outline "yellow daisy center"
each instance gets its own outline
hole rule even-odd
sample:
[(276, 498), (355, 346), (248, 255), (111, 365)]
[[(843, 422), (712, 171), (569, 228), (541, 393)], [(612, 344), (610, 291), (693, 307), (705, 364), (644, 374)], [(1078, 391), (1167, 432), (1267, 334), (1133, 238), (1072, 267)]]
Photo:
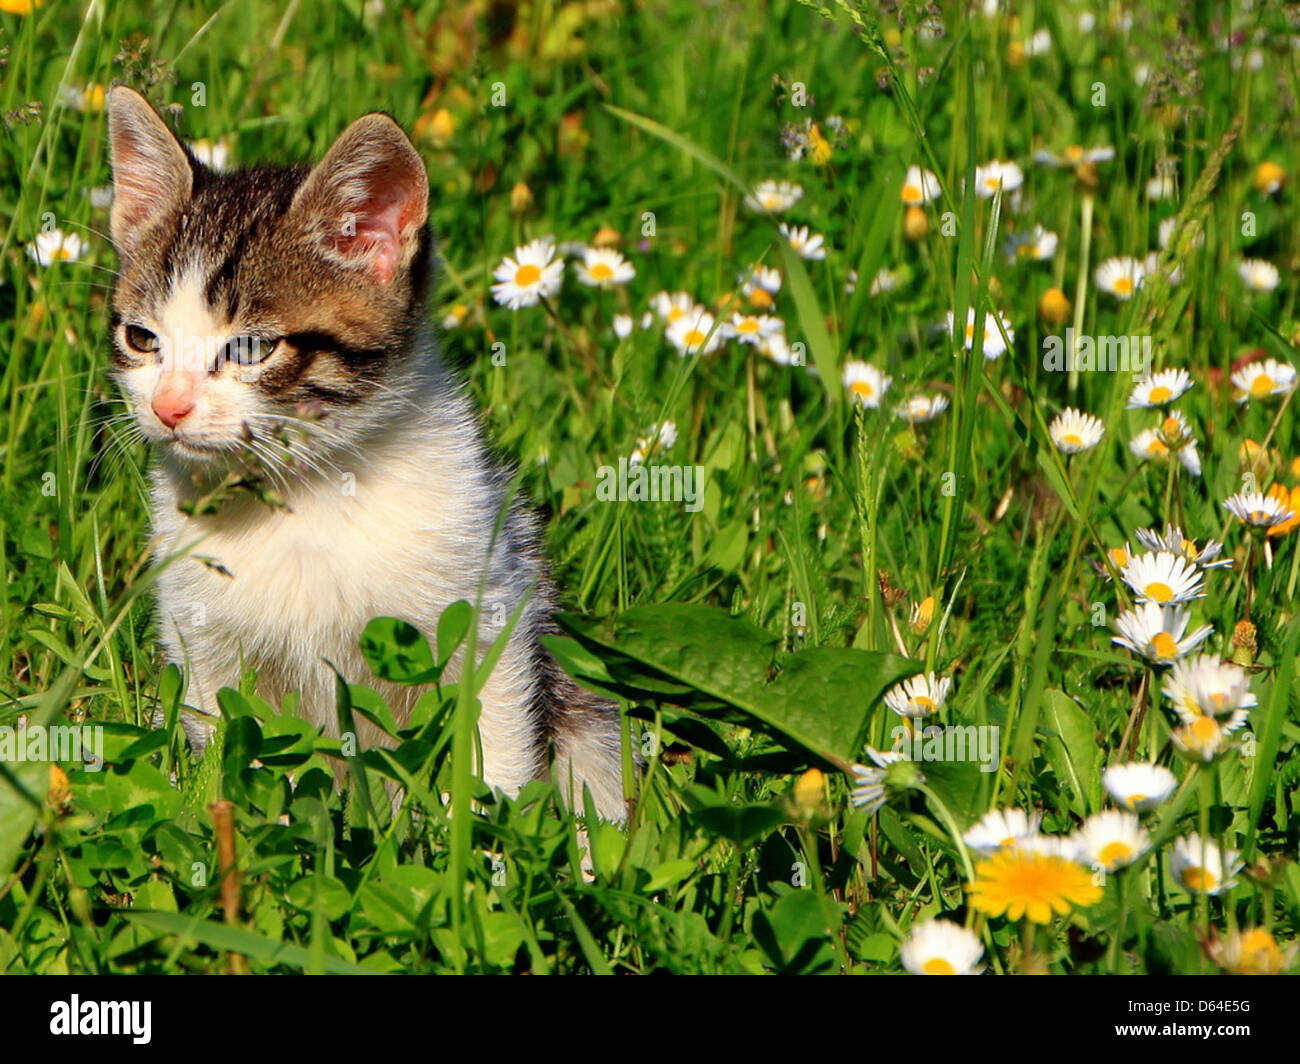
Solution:
[(603, 281), (611, 279), (614, 275), (613, 269), (606, 263), (602, 262), (598, 262), (589, 269), (589, 273), (592, 278), (599, 281)]
[(919, 204), (923, 198), (923, 192), (917, 185), (907, 184), (903, 187), (901, 195), (902, 201), (906, 204)]
[(1109, 868), (1125, 863), (1132, 857), (1133, 851), (1129, 845), (1122, 841), (1117, 840), (1109, 843), (1101, 849), (1098, 855), (1099, 862)]
[(1179, 422), (1176, 418), (1170, 417), (1164, 420), (1162, 424), (1162, 432), (1168, 439), (1177, 439), (1181, 437), (1181, 427)]
[(851, 390), (856, 394), (865, 398), (871, 398), (874, 394), (874, 389), (870, 382), (865, 380), (858, 380), (851, 383)]
[(1182, 877), (1186, 886), (1190, 889), (1200, 891), (1207, 891), (1212, 890), (1216, 887), (1218, 882), (1217, 878), (1210, 870), (1195, 865), (1184, 870)]
[(683, 308), (676, 306), (672, 306), (668, 311), (666, 317), (667, 322), (671, 324), (684, 316), (685, 312)]
[(1127, 276), (1121, 276), (1115, 279), (1113, 286), (1115, 292), (1122, 294), (1131, 294), (1134, 287), (1132, 279)]
[(955, 975), (956, 971), (954, 967), (947, 959), (940, 957), (934, 957), (926, 960), (921, 967), (924, 974), (929, 975)]
[(1152, 388), (1149, 394), (1149, 401), (1153, 403), (1164, 403), (1171, 399), (1173, 394), (1171, 389), (1165, 386), (1157, 386)]
[(1176, 657), (1178, 649), (1176, 641), (1170, 633), (1162, 631), (1156, 634), (1150, 642), (1150, 646), (1154, 656), (1160, 659), (1171, 659)]
[(697, 346), (703, 344), (707, 338), (707, 335), (699, 329), (692, 329), (686, 332), (683, 339), (686, 346), (691, 347)]
[(1147, 795), (1140, 793), (1135, 793), (1128, 796), (1125, 801), (1130, 809), (1136, 808), (1139, 805), (1147, 800)]
[(1062, 436), (1062, 443), (1075, 447), (1082, 448), (1084, 441), (1079, 435), (1073, 433), (1068, 433)]
[(1190, 726), (1191, 733), (1198, 741), (1208, 744), (1217, 739), (1219, 735), (1219, 727), (1214, 718), (1207, 716), (1199, 716)]
[(1168, 454), (1168, 447), (1161, 441), (1157, 439), (1153, 439), (1148, 446), (1148, 454), (1154, 456), (1163, 457)]
[(1251, 382), (1250, 392), (1253, 398), (1262, 398), (1271, 394), (1275, 387), (1275, 381), (1266, 373), (1261, 373)]
[(525, 287), (536, 283), (542, 277), (542, 271), (538, 266), (531, 264), (525, 264), (518, 268), (515, 275), (514, 282), (518, 287)]
[(1145, 589), (1147, 597), (1161, 603), (1165, 603), (1171, 600), (1174, 596), (1174, 592), (1167, 584), (1156, 581), (1148, 584)]
[(761, 200), (762, 205), (769, 209), (774, 209), (781, 205), (781, 198), (775, 194), (769, 193), (763, 196)]
[(754, 306), (765, 309), (771, 307), (773, 302), (772, 295), (762, 288), (756, 288), (749, 296), (751, 302)]
[(1125, 550), (1121, 548), (1114, 548), (1109, 552), (1112, 563), (1118, 568), (1122, 567), (1127, 564), (1129, 556)]
[(911, 701), (917, 706), (928, 711), (933, 711), (936, 707), (934, 701), (927, 696), (923, 695), (915, 695)]
[(1082, 160), (1084, 155), (1084, 149), (1078, 144), (1068, 146), (1065, 150), (1065, 157), (1072, 162), (1076, 162)]
[(1001, 177), (994, 175), (986, 178), (985, 181), (986, 188), (992, 191), (995, 191), (1001, 183)]
[(743, 318), (736, 326), (737, 332), (741, 333), (752, 334), (759, 331), (759, 324), (757, 319), (753, 318)]

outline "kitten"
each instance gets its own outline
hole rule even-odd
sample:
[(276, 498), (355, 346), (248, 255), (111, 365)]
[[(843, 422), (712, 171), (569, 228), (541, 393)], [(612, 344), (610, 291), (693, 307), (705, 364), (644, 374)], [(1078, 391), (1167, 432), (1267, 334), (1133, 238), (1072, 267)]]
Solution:
[[(402, 130), (384, 114), (366, 114), (346, 129), (315, 168), (260, 167), (218, 174), (197, 161), (140, 94), (115, 86), (107, 103), (114, 182), (111, 234), (122, 265), (112, 300), (114, 376), (158, 458), (152, 474), (152, 519), (159, 560), (175, 556), (158, 574), (158, 613), (166, 656), (188, 670), (187, 703), (207, 716), (186, 719), (191, 738), (200, 746), (217, 716), (217, 689), (238, 684), (242, 667), (256, 669), (259, 693), (275, 702), (301, 691), (300, 714), (337, 735), (332, 663), (351, 681), (368, 678), (358, 636), (373, 616), (397, 616), (431, 635), (444, 608), (459, 598), (474, 602), (483, 581), (480, 656), (527, 595), (510, 639), (481, 693), (481, 775), (507, 794), (548, 773), (548, 750), (555, 748), (554, 780), (579, 810), (587, 786), (602, 818), (625, 820), (618, 711), (570, 682), (540, 644), (555, 604), (533, 516), (513, 501), (493, 541), (510, 478), (487, 450), (470, 402), (438, 356), (427, 319), (433, 264), (426, 168)], [(251, 458), (285, 505), (273, 506), (245, 491), (202, 505), (228, 475), (250, 467)], [(373, 681), (403, 723), (419, 690)], [(382, 732), (358, 718), (361, 745), (383, 743)]]

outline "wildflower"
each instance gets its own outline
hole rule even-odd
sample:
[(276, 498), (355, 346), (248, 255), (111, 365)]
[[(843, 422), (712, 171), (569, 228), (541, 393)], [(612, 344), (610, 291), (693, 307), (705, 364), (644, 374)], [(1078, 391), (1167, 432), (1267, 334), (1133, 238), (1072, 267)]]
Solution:
[(1177, 784), (1177, 779), (1169, 769), (1158, 765), (1133, 762), (1110, 766), (1103, 773), (1102, 781), (1104, 787), (1113, 800), (1133, 812), (1140, 812), (1152, 809), (1163, 803), (1173, 792)]
[(1125, 647), (1158, 665), (1169, 664), (1195, 650), (1214, 631), (1211, 626), (1205, 625), (1186, 635), (1191, 613), (1183, 606), (1162, 606), (1157, 602), (1148, 600), (1119, 615), (1115, 622), (1119, 634), (1113, 637), (1112, 642)]
[(638, 441), (629, 459), (629, 465), (641, 464), (650, 455), (671, 449), (678, 439), (676, 423), (671, 420), (666, 420), (659, 426), (652, 425)]
[(548, 240), (540, 239), (515, 249), (515, 258), (505, 257), (493, 274), (497, 282), (490, 287), (497, 302), (514, 311), (537, 304), (541, 299), (554, 296), (561, 288), (564, 269), (564, 261), (555, 259), (555, 246)]
[[(1187, 232), (1191, 235), (1185, 237), (1178, 251), (1183, 256), (1203, 246), (1205, 242), (1205, 232), (1198, 225), (1188, 226)], [(1158, 244), (1162, 250), (1166, 249), (1174, 234), (1178, 220), (1177, 216), (1163, 219), (1158, 228)]]
[(969, 887), (972, 906), (991, 916), (1005, 915), (1013, 921), (1025, 917), (1033, 923), (1045, 924), (1051, 921), (1053, 913), (1065, 915), (1072, 906), (1090, 906), (1102, 898), (1102, 889), (1093, 883), (1089, 872), (1075, 862), (1063, 857), (1039, 854), (1009, 848), (981, 861), (975, 867), (975, 880)]
[(901, 752), (881, 752), (867, 746), (867, 753), (873, 765), (854, 764), (852, 767), (855, 785), (851, 793), (851, 801), (855, 807), (868, 809), (869, 815), (875, 815), (888, 801), (892, 793), (906, 789), (914, 781), (923, 781), (924, 777), (914, 769), (904, 776), (891, 772), (891, 768), (905, 760)]
[[(104, 85), (99, 83), (93, 83), (82, 88), (78, 88), (68, 85), (61, 86), (58, 93), (58, 103), (81, 112), (98, 112), (104, 109), (106, 98), (106, 90)], [(0, 5), (0, 11), (5, 9)]]
[(1193, 386), (1193, 381), (1185, 369), (1168, 369), (1156, 373), (1140, 382), (1134, 387), (1127, 404), (1128, 409), (1148, 408), (1168, 405), (1183, 395)]
[(1160, 533), (1153, 529), (1138, 529), (1135, 534), (1140, 543), (1153, 551), (1167, 551), (1181, 556), (1200, 569), (1227, 568), (1233, 565), (1232, 558), (1218, 558), (1224, 546), (1216, 540), (1208, 540), (1204, 548), (1198, 548), (1196, 542), (1185, 537), (1180, 527), (1167, 523), (1164, 533)]
[(1249, 714), (1242, 710), (1225, 719), (1202, 715), (1194, 717), (1173, 730), (1171, 736), (1175, 749), (1188, 760), (1209, 764), (1227, 749), (1229, 737), (1246, 723)]
[(1120, 256), (1105, 260), (1095, 270), (1095, 282), (1100, 289), (1120, 301), (1129, 301), (1142, 283), (1146, 272), (1144, 264), (1137, 259), (1130, 256)]
[(908, 206), (905, 212), (904, 221), (904, 234), (910, 240), (916, 241), (922, 239), (929, 231), (929, 221), (924, 209), (918, 206)]
[(1070, 301), (1063, 291), (1056, 287), (1049, 287), (1043, 294), (1038, 303), (1038, 314), (1049, 324), (1058, 325), (1062, 324), (1068, 320), (1072, 309)]
[(625, 339), (632, 333), (635, 324), (632, 316), (628, 314), (620, 314), (614, 315), (612, 322), (613, 331), (618, 339)]
[(1120, 575), (1133, 591), (1138, 602), (1155, 602), (1161, 605), (1186, 602), (1205, 595), (1202, 573), (1180, 555), (1161, 550), (1132, 557)]
[[(1007, 318), (1000, 314), (986, 313), (984, 321), (984, 331), (982, 343), (982, 349), (985, 359), (995, 360), (1008, 350), (1008, 342), (1014, 343), (1015, 333)], [(968, 308), (967, 321), (964, 333), (964, 345), (966, 350), (972, 350), (974, 342), (975, 324), (975, 309)], [(952, 335), (954, 324), (954, 313), (949, 311), (946, 317), (948, 331)], [(1002, 330), (1007, 334), (1003, 340)], [(1002, 331), (998, 329), (1000, 320)]]
[(1059, 169), (1077, 169), (1085, 164), (1093, 164), (1111, 161), (1115, 155), (1114, 147), (1102, 146), (1086, 148), (1076, 144), (1068, 146), (1060, 156), (1048, 150), (1040, 150), (1035, 152), (1032, 157), (1035, 162)]
[(1238, 266), (1238, 274), (1245, 286), (1252, 291), (1259, 292), (1272, 292), (1277, 286), (1279, 282), (1279, 272), (1276, 266), (1266, 260), (1258, 259), (1244, 259)]
[(911, 677), (891, 687), (884, 695), (884, 704), (900, 716), (915, 719), (932, 715), (942, 708), (951, 689), (951, 677), (938, 677), (932, 672)]
[(68, 261), (75, 262), (88, 250), (89, 244), (76, 233), (65, 233), (60, 229), (55, 228), (38, 232), (32, 244), (28, 245), (27, 251), (31, 258), (40, 266), (47, 267), (56, 262)]
[(1049, 424), (1049, 434), (1059, 450), (1066, 454), (1077, 454), (1092, 448), (1100, 441), (1105, 431), (1103, 422), (1095, 417), (1081, 412), (1073, 408), (1066, 408)]
[(1282, 484), (1273, 484), (1268, 493), (1272, 497), (1278, 500), (1281, 505), (1291, 511), (1291, 517), (1270, 526), (1267, 531), (1267, 535), (1271, 537), (1281, 536), (1290, 532), (1300, 525), (1300, 485), (1293, 486), (1289, 492)]
[(760, 213), (775, 214), (784, 212), (794, 205), (803, 195), (802, 186), (786, 181), (767, 180), (758, 184), (750, 195), (746, 196), (744, 200), (745, 206), (751, 210)]
[(922, 424), (935, 419), (947, 409), (949, 405), (948, 397), (937, 394), (933, 396), (919, 395), (909, 398), (895, 409), (896, 416), (907, 421), (912, 424)]
[(909, 630), (916, 635), (924, 635), (932, 622), (936, 606), (935, 597), (931, 595), (914, 605), (908, 623)]
[(940, 194), (941, 189), (938, 177), (932, 172), (915, 165), (908, 168), (900, 194), (902, 202), (907, 206), (922, 206), (935, 200)]
[(892, 381), (892, 377), (885, 375), (873, 365), (861, 360), (850, 360), (844, 366), (842, 380), (845, 388), (849, 390), (855, 400), (864, 406), (873, 409), (879, 406)]
[(808, 227), (790, 226), (782, 222), (779, 227), (781, 234), (785, 237), (789, 244), (802, 258), (812, 261), (819, 261), (825, 259), (826, 255), (823, 236), (819, 234), (811, 234)]
[(529, 186), (524, 181), (519, 181), (512, 187), (509, 198), (510, 210), (516, 214), (523, 214), (531, 207), (534, 201), (534, 196)]
[(623, 258), (622, 254), (615, 250), (606, 248), (585, 248), (582, 257), (583, 261), (577, 265), (576, 272), (579, 282), (586, 286), (606, 288), (627, 283), (636, 276), (635, 268)]
[(1175, 840), (1170, 863), (1171, 871), (1174, 877), (1183, 888), (1193, 893), (1217, 894), (1234, 885), (1233, 877), (1241, 865), (1238, 852), (1230, 850), (1222, 852), (1214, 842), (1193, 833)]
[(1026, 233), (1011, 234), (1006, 241), (1006, 254), (1010, 261), (1024, 260), (1043, 261), (1050, 260), (1056, 253), (1059, 242), (1058, 234), (1046, 230), (1040, 225), (1035, 225), (1032, 230)]
[(215, 171), (221, 171), (225, 169), (228, 161), (229, 151), (229, 139), (223, 138), (218, 140), (202, 139), (187, 144), (189, 151), (202, 164)]
[(1250, 690), (1249, 676), (1243, 668), (1233, 663), (1221, 661), (1216, 655), (1202, 654), (1175, 663), (1163, 682), (1162, 691), (1184, 723), (1194, 722), (1198, 717), (1230, 718), (1257, 705), (1257, 698)]
[(698, 312), (703, 309), (698, 306), (690, 294), (682, 291), (671, 293), (660, 291), (651, 298), (651, 308), (667, 325), (671, 325), (687, 315)]
[(1275, 495), (1267, 495), (1257, 492), (1240, 492), (1229, 497), (1223, 504), (1237, 518), (1250, 526), (1270, 529), (1292, 519), (1296, 514)]
[(770, 309), (774, 304), (776, 294), (780, 291), (782, 280), (780, 272), (774, 268), (756, 265), (738, 278), (742, 285), (742, 294), (755, 307), (760, 310)]
[(1221, 968), (1233, 974), (1244, 975), (1274, 975), (1283, 973), (1293, 967), (1300, 943), (1293, 942), (1283, 950), (1267, 930), (1260, 928), (1233, 931), (1225, 938), (1216, 940), (1207, 948), (1211, 959)]
[(976, 195), (980, 198), (992, 198), (1000, 188), (1004, 195), (1019, 189), (1023, 182), (1023, 172), (1015, 162), (1004, 162), (994, 159), (990, 163), (976, 167), (975, 184)]
[(784, 326), (780, 319), (766, 315), (746, 314), (738, 311), (733, 314), (731, 322), (724, 322), (718, 329), (725, 338), (734, 338), (740, 342), (757, 346), (765, 339), (774, 333), (783, 331)]
[(678, 318), (670, 324), (666, 332), (666, 337), (683, 357), (698, 354), (711, 354), (717, 350), (723, 338), (719, 329), (715, 328), (716, 320), (712, 314), (702, 308), (695, 308), (693, 311)]
[[(876, 296), (889, 293), (897, 287), (901, 275), (882, 266), (872, 279), (869, 289), (869, 295)], [(854, 278), (856, 282), (856, 272)]]
[(916, 975), (975, 975), (984, 949), (973, 932), (955, 923), (945, 920), (935, 919), (913, 927), (900, 949), (900, 961), (907, 971)]
[(1259, 164), (1255, 171), (1252, 181), (1256, 190), (1264, 195), (1272, 195), (1280, 189), (1286, 178), (1286, 174), (1282, 167), (1270, 161), (1266, 161)]
[(469, 313), (469, 308), (466, 304), (458, 303), (453, 306), (442, 320), (442, 329), (449, 331), (454, 330), (464, 323)]
[(1231, 379), (1234, 388), (1233, 397), (1240, 404), (1252, 399), (1259, 400), (1284, 394), (1295, 386), (1297, 376), (1294, 367), (1272, 358), (1261, 361), (1253, 361), (1233, 373)]
[(1132, 864), (1150, 848), (1150, 839), (1134, 813), (1117, 810), (1107, 810), (1090, 816), (1077, 831), (1076, 836), (1082, 860), (1091, 867), (1100, 866), (1110, 871)]
[(989, 811), (965, 832), (962, 839), (967, 847), (985, 856), (989, 856), (1004, 848), (1017, 846), (1037, 836), (1041, 820), (1041, 813), (1028, 814), (1016, 807)]

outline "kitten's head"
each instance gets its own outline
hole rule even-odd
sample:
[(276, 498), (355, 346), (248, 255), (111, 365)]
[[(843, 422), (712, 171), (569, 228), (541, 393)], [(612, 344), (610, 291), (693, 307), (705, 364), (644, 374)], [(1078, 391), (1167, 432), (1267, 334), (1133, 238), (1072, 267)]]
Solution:
[(214, 172), (197, 161), (140, 94), (116, 86), (108, 100), (109, 137), (114, 180), (111, 232), (121, 267), (113, 298), (114, 373), (145, 435), (181, 463), (208, 464), (270, 454), (291, 428), (309, 468), (308, 453), (355, 446), (393, 395), (391, 380), (409, 367), (413, 337), (423, 321), (431, 268), (427, 177), (422, 161), (398, 126), (384, 114), (369, 114), (349, 125), (314, 169), (259, 167), (226, 174)]

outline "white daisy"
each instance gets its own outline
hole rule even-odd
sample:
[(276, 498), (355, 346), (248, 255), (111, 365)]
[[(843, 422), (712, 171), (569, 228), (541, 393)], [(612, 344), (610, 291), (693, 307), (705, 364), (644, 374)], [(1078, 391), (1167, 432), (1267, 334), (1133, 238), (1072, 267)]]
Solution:
[(1119, 615), (1115, 623), (1119, 633), (1112, 641), (1131, 650), (1156, 664), (1169, 664), (1193, 651), (1213, 633), (1212, 625), (1204, 625), (1186, 635), (1191, 613), (1183, 606), (1164, 607), (1154, 601), (1146, 601)]
[(1147, 408), (1166, 405), (1174, 401), (1187, 392), (1193, 385), (1192, 379), (1186, 370), (1179, 368), (1159, 371), (1139, 383), (1134, 387), (1127, 404), (1128, 409)]
[(678, 318), (669, 325), (665, 336), (683, 357), (698, 354), (711, 354), (718, 349), (723, 339), (721, 328), (715, 328), (716, 320), (713, 314), (701, 308), (696, 308), (691, 312)]
[(1258, 259), (1245, 259), (1238, 266), (1238, 274), (1242, 281), (1250, 290), (1258, 292), (1272, 292), (1277, 286), (1279, 282), (1279, 272), (1276, 266), (1266, 260)]
[(980, 198), (992, 198), (1000, 187), (1004, 195), (1019, 189), (1023, 182), (1023, 172), (1015, 162), (1003, 162), (995, 159), (987, 164), (976, 167), (975, 182), (975, 193)]
[(1217, 894), (1234, 885), (1233, 877), (1241, 866), (1238, 852), (1231, 850), (1222, 853), (1217, 844), (1211, 840), (1202, 838), (1199, 834), (1193, 833), (1175, 840), (1170, 861), (1171, 872), (1179, 884), (1191, 893)]
[(1190, 564), (1179, 554), (1160, 551), (1133, 556), (1122, 570), (1121, 576), (1133, 591), (1138, 602), (1155, 602), (1162, 605), (1187, 602), (1205, 595), (1201, 570)]
[(1179, 554), (1192, 564), (1202, 569), (1233, 567), (1232, 558), (1218, 558), (1223, 548), (1223, 544), (1214, 540), (1207, 540), (1205, 548), (1199, 548), (1194, 541), (1185, 537), (1182, 529), (1169, 523), (1162, 534), (1154, 529), (1138, 529), (1135, 533), (1136, 538), (1151, 551), (1164, 551)]
[[(900, 274), (892, 271), (885, 267), (881, 267), (873, 278), (869, 290), (869, 295), (876, 296), (893, 291), (898, 285)], [(856, 282), (856, 272), (854, 278)]]
[[(982, 343), (983, 353), (986, 359), (995, 360), (1007, 351), (1007, 344), (998, 328), (999, 317), (1008, 341), (1014, 344), (1015, 334), (1007, 318), (1001, 315), (995, 317), (994, 313), (986, 313)], [(972, 306), (968, 310), (967, 321), (964, 333), (964, 346), (967, 351), (973, 349), (975, 328), (975, 310)], [(948, 312), (946, 319), (948, 331), (952, 335), (954, 323), (954, 312)]]
[[(1178, 251), (1179, 255), (1185, 255), (1204, 246), (1205, 240), (1204, 230), (1197, 223), (1188, 226), (1187, 232)], [(1158, 226), (1158, 244), (1161, 250), (1167, 249), (1168, 245), (1174, 234), (1178, 219), (1177, 217), (1170, 217), (1163, 220)]]
[(1079, 145), (1069, 145), (1060, 156), (1048, 150), (1038, 150), (1033, 155), (1033, 160), (1038, 163), (1058, 168), (1075, 169), (1086, 163), (1093, 164), (1110, 161), (1115, 157), (1114, 148), (1109, 146), (1099, 146), (1091, 148), (1085, 148)]
[(1258, 492), (1240, 492), (1229, 497), (1223, 504), (1232, 514), (1245, 523), (1255, 527), (1268, 528), (1291, 519), (1295, 514), (1281, 501), (1276, 497)]
[(1031, 231), (1010, 234), (1006, 242), (1006, 257), (1013, 262), (1022, 260), (1043, 261), (1050, 260), (1056, 253), (1059, 242), (1058, 234), (1046, 230), (1040, 225), (1035, 225)]
[(940, 195), (941, 189), (937, 176), (929, 170), (913, 165), (908, 168), (901, 191), (901, 201), (908, 206), (920, 206), (930, 203)]
[(1049, 424), (1049, 434), (1059, 450), (1066, 454), (1077, 454), (1092, 448), (1101, 440), (1105, 430), (1103, 422), (1098, 418), (1081, 412), (1073, 408), (1066, 408)]
[(90, 245), (75, 233), (65, 233), (60, 229), (54, 228), (37, 233), (33, 243), (27, 246), (28, 255), (39, 265), (47, 268), (54, 263), (63, 261), (74, 262), (81, 258)]
[(211, 169), (217, 171), (223, 171), (227, 165), (230, 147), (227, 137), (216, 140), (202, 139), (186, 144), (190, 151), (199, 162)]
[(682, 291), (671, 293), (660, 291), (651, 298), (650, 304), (652, 309), (666, 325), (671, 325), (684, 317), (701, 312), (704, 308), (700, 307), (689, 293)]
[(1199, 715), (1175, 728), (1171, 734), (1171, 739), (1177, 752), (1187, 759), (1205, 764), (1212, 763), (1229, 748), (1231, 735), (1245, 725), (1248, 719), (1247, 711), (1240, 710), (1224, 718)]
[(666, 420), (657, 428), (652, 425), (638, 441), (629, 459), (629, 465), (641, 463), (652, 453), (659, 453), (672, 448), (678, 437), (676, 423), (671, 420)]
[(626, 261), (621, 253), (611, 248), (596, 248), (584, 247), (582, 254), (582, 262), (577, 265), (575, 269), (579, 282), (586, 286), (606, 288), (629, 283), (636, 275), (636, 271), (632, 264)]
[(718, 328), (725, 338), (731, 338), (743, 343), (758, 345), (765, 339), (775, 333), (783, 331), (784, 325), (780, 319), (766, 315), (748, 314), (736, 311), (730, 322), (725, 322)]
[(776, 269), (760, 265), (756, 265), (738, 278), (742, 284), (742, 295), (760, 309), (768, 309), (774, 305), (774, 298), (781, 288), (782, 280), (780, 272)]
[(811, 234), (808, 226), (790, 226), (783, 222), (779, 227), (781, 234), (785, 237), (789, 244), (802, 258), (812, 261), (819, 261), (825, 259), (826, 255), (823, 236), (819, 234)]
[(1295, 386), (1297, 374), (1292, 366), (1272, 358), (1251, 362), (1232, 374), (1231, 380), (1234, 387), (1233, 395), (1238, 403), (1244, 403), (1251, 399), (1260, 400), (1273, 396), (1285, 394)]
[(612, 320), (612, 328), (617, 338), (621, 339), (625, 339), (634, 331), (635, 323), (633, 317), (629, 314), (621, 314), (615, 314)]
[(867, 809), (870, 815), (877, 813), (888, 801), (888, 793), (885, 782), (890, 765), (903, 759), (903, 754), (896, 752), (881, 752), (867, 746), (867, 753), (874, 765), (853, 764), (852, 768), (855, 785), (851, 792), (851, 801), (855, 807)]
[(1083, 862), (1091, 866), (1100, 866), (1109, 872), (1133, 863), (1150, 848), (1150, 838), (1135, 814), (1119, 810), (1105, 810), (1090, 817), (1080, 826), (1075, 836)]
[(1257, 699), (1250, 689), (1250, 677), (1242, 667), (1209, 654), (1201, 654), (1176, 662), (1164, 679), (1162, 691), (1184, 723), (1190, 723), (1200, 716), (1230, 717), (1256, 706)]
[(803, 196), (803, 190), (800, 185), (786, 181), (767, 180), (758, 184), (750, 195), (746, 196), (744, 200), (745, 206), (752, 211), (770, 214), (781, 213), (793, 206)]
[(555, 245), (548, 240), (539, 239), (515, 249), (515, 258), (505, 257), (493, 274), (497, 282), (490, 287), (496, 301), (513, 311), (537, 304), (542, 298), (550, 298), (560, 291), (563, 279), (564, 261), (555, 259)]
[(1141, 285), (1145, 275), (1145, 266), (1141, 261), (1130, 256), (1111, 257), (1099, 264), (1095, 272), (1095, 282), (1100, 289), (1120, 301), (1130, 300)]
[(900, 961), (906, 970), (915, 975), (975, 975), (984, 950), (977, 937), (972, 931), (948, 920), (936, 919), (913, 927), (900, 949)]
[(913, 424), (922, 424), (935, 419), (949, 407), (949, 399), (940, 393), (933, 396), (919, 395), (909, 398), (895, 409), (896, 416)]
[(1162, 766), (1138, 762), (1113, 765), (1104, 770), (1102, 778), (1103, 786), (1114, 801), (1129, 810), (1139, 812), (1150, 810), (1162, 804), (1173, 792), (1177, 785), (1177, 778), (1169, 769)]
[(1041, 813), (1028, 814), (1016, 807), (989, 811), (965, 832), (963, 839), (967, 847), (985, 856), (990, 856), (1002, 848), (1017, 845), (1036, 836), (1041, 822)]
[(936, 677), (935, 673), (930, 672), (913, 676), (891, 687), (885, 694), (883, 699), (886, 706), (902, 717), (921, 718), (934, 714), (943, 706), (951, 688), (951, 677)]
[(892, 381), (892, 377), (886, 375), (869, 363), (859, 360), (849, 360), (845, 365), (842, 374), (842, 383), (856, 401), (869, 408), (879, 407)]

